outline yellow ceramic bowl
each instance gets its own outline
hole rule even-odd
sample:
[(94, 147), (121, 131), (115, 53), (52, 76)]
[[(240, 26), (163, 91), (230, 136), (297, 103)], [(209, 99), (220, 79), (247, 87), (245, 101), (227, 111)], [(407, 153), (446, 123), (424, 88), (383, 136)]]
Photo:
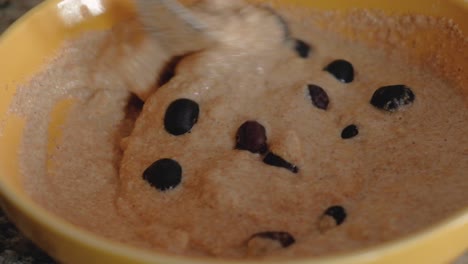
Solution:
[[(0, 39), (0, 125), (0, 192), (1, 204), (9, 216), (23, 232), (56, 259), (68, 263), (193, 263), (218, 263), (220, 261), (170, 256), (132, 248), (103, 239), (75, 227), (41, 208), (25, 194), (21, 187), (17, 152), (23, 132), (24, 122), (21, 118), (7, 114), (7, 110), (17, 86), (22, 83), (39, 70), (41, 65), (58, 49), (64, 40), (90, 29), (104, 29), (132, 15), (133, 9), (131, 2), (123, 0), (49, 0), (40, 5), (13, 25)], [(331, 257), (316, 259), (308, 258), (282, 263), (361, 263), (444, 263), (451, 260), (468, 248), (468, 207), (464, 212), (448, 217), (445, 221), (412, 236), (366, 250)], [(468, 2), (463, 0), (285, 0), (285, 3), (325, 9), (348, 9), (353, 7), (376, 8), (391, 12), (404, 13), (412, 12), (449, 17), (459, 24), (464, 33), (468, 34)], [(59, 123), (65, 116), (64, 112), (56, 111), (52, 119)], [(87, 3), (89, 12), (82, 12), (76, 7)], [(53, 136), (57, 124), (51, 124), (50, 129)], [(247, 262), (224, 261), (221, 263), (249, 263)], [(468, 67), (468, 62), (464, 62), (460, 67)]]

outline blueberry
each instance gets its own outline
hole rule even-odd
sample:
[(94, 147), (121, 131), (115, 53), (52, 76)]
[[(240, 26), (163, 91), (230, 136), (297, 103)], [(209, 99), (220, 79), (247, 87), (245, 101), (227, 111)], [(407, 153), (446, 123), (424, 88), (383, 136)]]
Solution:
[(297, 166), (288, 162), (281, 157), (271, 152), (270, 152), (264, 157), (263, 162), (265, 163), (272, 166), (281, 167), (287, 169), (292, 172), (294, 173), (298, 173), (299, 169)]
[(328, 72), (334, 76), (335, 78), (344, 83), (349, 83), (353, 81), (354, 77), (354, 71), (353, 67), (351, 63), (345, 60), (335, 60), (323, 69)]
[(316, 107), (320, 109), (326, 110), (328, 106), (329, 102), (329, 98), (326, 92), (320, 87), (316, 85), (310, 84), (308, 86), (309, 93), (312, 101), (312, 104)]
[(342, 206), (338, 205), (336, 205), (329, 207), (324, 213), (324, 215), (332, 217), (335, 221), (336, 225), (341, 225), (345, 220), (347, 216), (347, 214), (345, 210)]
[(344, 139), (349, 139), (355, 137), (357, 134), (358, 136), (359, 131), (356, 125), (353, 124), (346, 127), (342, 130), (341, 137)]
[(239, 128), (236, 135), (236, 149), (247, 150), (253, 153), (262, 153), (266, 152), (267, 148), (267, 143), (266, 130), (263, 125), (255, 121), (245, 121)]
[(385, 86), (378, 89), (374, 92), (370, 102), (374, 107), (391, 112), (393, 112), (405, 105), (411, 104), (415, 100), (415, 96), (411, 89), (404, 85), (392, 85), (388, 86)]
[(295, 42), (295, 50), (299, 56), (299, 57), (303, 58), (307, 58), (309, 56), (310, 50), (310, 45), (303, 41), (299, 39), (296, 39)]
[(156, 161), (149, 166), (143, 173), (143, 179), (147, 181), (150, 185), (156, 188), (161, 191), (163, 191), (174, 188), (180, 184), (182, 176), (182, 169), (178, 162), (171, 159), (165, 158)]
[(198, 119), (199, 113), (199, 107), (197, 103), (189, 99), (177, 99), (170, 104), (166, 111), (164, 119), (164, 125), (167, 132), (171, 134), (176, 136), (184, 134), (190, 131)]
[(295, 241), (294, 237), (290, 234), (286, 232), (285, 232), (266, 231), (268, 232), (262, 232), (252, 235), (250, 239), (260, 238), (264, 239), (268, 239), (278, 241), (281, 245), (284, 248), (288, 247), (295, 243)]

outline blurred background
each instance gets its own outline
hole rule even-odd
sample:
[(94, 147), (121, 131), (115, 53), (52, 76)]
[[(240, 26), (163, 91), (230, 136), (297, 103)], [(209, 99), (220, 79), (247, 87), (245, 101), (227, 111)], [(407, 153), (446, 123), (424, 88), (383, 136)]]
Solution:
[[(0, 264), (51, 264), (55, 262), (20, 233), (11, 222), (10, 223), (0, 208)], [(30, 9), (41, 2), (43, 0), (0, 0), (0, 34), (22, 15)], [(466, 255), (453, 262), (453, 264), (468, 264), (468, 251)], [(225, 0), (229, 2), (233, 0)]]

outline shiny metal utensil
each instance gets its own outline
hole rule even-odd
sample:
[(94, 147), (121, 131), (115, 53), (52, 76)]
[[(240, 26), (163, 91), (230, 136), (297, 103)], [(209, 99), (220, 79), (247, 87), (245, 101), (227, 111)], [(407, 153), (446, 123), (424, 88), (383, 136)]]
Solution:
[(175, 0), (135, 0), (137, 12), (144, 27), (171, 55), (180, 55), (188, 52), (200, 50), (208, 46), (213, 40), (209, 33), (206, 25), (201, 21), (189, 10), (184, 6)]

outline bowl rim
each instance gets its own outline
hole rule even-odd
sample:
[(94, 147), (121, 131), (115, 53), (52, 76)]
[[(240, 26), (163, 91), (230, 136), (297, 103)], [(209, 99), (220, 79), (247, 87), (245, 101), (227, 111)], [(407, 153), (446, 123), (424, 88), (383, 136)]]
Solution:
[[(100, 236), (72, 224), (45, 209), (25, 195), (17, 195), (2, 178), (6, 176), (0, 176), (0, 198), (3, 198), (34, 222), (46, 227), (48, 232), (54, 232), (71, 241), (96, 249), (102, 254), (108, 254), (125, 257), (126, 259), (148, 263), (159, 261), (170, 264), (188, 263), (193, 264), (219, 263), (220, 259), (209, 257), (193, 257), (170, 254), (139, 248), (114, 241)], [(264, 260), (222, 259), (224, 264), (252, 264), (261, 262), (266, 263), (278, 263), (305, 264), (326, 263), (330, 264), (339, 263), (363, 263), (383, 258), (392, 254), (433, 239), (451, 230), (457, 230), (468, 226), (468, 208), (464, 208), (431, 225), (426, 226), (418, 231), (412, 232), (408, 235), (372, 246), (337, 254), (315, 257), (308, 257), (288, 258), (276, 260), (268, 259)], [(10, 35), (33, 16), (42, 12), (59, 0), (45, 0), (23, 15), (5, 30), (0, 36), (0, 49), (3, 42), (8, 41)], [(468, 5), (466, 0), (454, 0)]]

